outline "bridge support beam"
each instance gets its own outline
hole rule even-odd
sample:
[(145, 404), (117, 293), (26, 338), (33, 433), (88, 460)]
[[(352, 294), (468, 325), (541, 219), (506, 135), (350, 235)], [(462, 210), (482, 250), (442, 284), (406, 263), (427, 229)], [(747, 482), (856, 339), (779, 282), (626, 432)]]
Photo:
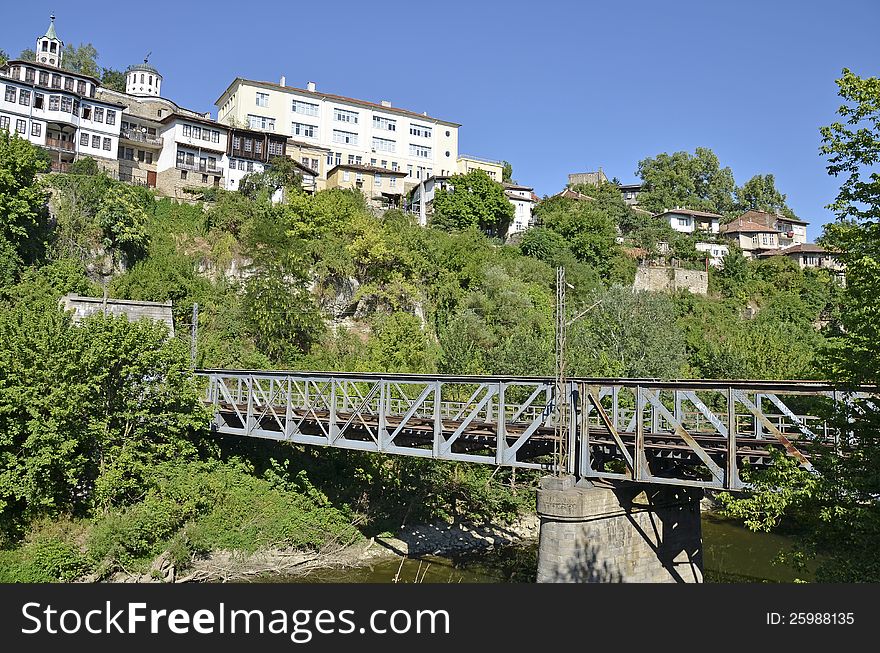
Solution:
[(700, 509), (701, 490), (696, 488), (641, 484), (595, 485), (583, 487), (575, 484), (574, 477), (548, 477), (542, 479), (537, 495), (537, 511), (541, 521), (538, 559), (537, 582), (674, 582), (685, 583), (702, 582), (702, 551)]

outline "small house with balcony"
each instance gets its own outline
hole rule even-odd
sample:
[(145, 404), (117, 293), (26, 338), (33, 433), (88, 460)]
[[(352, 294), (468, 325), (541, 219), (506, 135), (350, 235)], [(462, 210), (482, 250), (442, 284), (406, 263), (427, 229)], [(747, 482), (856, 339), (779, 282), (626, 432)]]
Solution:
[(777, 232), (777, 239), (781, 248), (807, 243), (807, 222), (798, 218), (784, 215), (780, 212), (770, 213), (752, 209), (741, 214), (737, 219), (761, 225), (765, 227), (772, 228)]
[(748, 258), (755, 258), (767, 252), (780, 249), (779, 233), (775, 228), (746, 220), (741, 217), (721, 226), (720, 232), (723, 237), (729, 239), (740, 247), (744, 255)]
[(712, 234), (718, 234), (720, 230), (720, 221), (724, 217), (716, 213), (680, 208), (660, 212), (656, 217), (663, 221), (668, 223), (671, 228), (677, 232), (690, 234), (698, 232)]
[(333, 167), (327, 175), (326, 188), (335, 188), (359, 189), (367, 200), (368, 204), (376, 208), (384, 208), (401, 207), (404, 190), (403, 180), (408, 176), (406, 172), (368, 165), (349, 164), (341, 164)]
[(224, 188), (228, 167), (227, 151), (229, 147), (228, 138), (229, 128), (205, 117), (176, 112), (161, 120), (161, 129), (158, 135), (164, 140), (157, 168), (157, 187), (163, 194), (173, 197), (185, 197), (183, 189)]
[(835, 275), (843, 275), (845, 267), (840, 261), (837, 253), (819, 245), (811, 243), (804, 243), (761, 254), (761, 258), (773, 256), (784, 256), (796, 262), (801, 269), (825, 269)]

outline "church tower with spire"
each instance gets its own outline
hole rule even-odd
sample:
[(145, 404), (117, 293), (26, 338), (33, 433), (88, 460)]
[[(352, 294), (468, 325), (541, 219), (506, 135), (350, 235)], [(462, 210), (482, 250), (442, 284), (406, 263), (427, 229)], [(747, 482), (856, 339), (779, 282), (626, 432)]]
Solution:
[(57, 36), (55, 25), (55, 15), (50, 15), (50, 24), (45, 34), (37, 39), (36, 46), (36, 61), (45, 64), (60, 68), (63, 54), (62, 51), (64, 43)]

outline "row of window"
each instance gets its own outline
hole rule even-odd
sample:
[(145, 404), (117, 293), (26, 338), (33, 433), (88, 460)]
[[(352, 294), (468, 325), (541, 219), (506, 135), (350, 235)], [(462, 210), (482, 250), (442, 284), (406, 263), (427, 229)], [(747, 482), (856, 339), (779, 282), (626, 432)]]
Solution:
[(275, 119), (269, 117), (250, 114), (248, 116), (248, 125), (250, 129), (254, 130), (275, 131)]
[[(407, 164), (407, 178), (426, 179), (433, 175), (433, 169), (420, 166), (415, 166)], [(327, 160), (326, 162), (328, 171), (335, 166), (342, 165), (342, 152), (331, 152), (327, 153)], [(369, 162), (371, 166), (389, 169), (389, 164), (388, 160), (378, 160), (372, 157)], [(358, 155), (348, 154), (348, 165), (361, 165), (363, 162), (362, 156)], [(391, 160), (390, 165), (390, 170), (394, 172), (399, 171), (399, 166), (397, 162)], [(311, 159), (313, 169), (317, 170), (318, 159)], [(302, 162), (307, 165), (308, 158), (303, 157)]]
[(120, 145), (118, 149), (118, 158), (126, 160), (136, 160), (143, 163), (152, 164), (153, 162), (153, 153), (143, 150), (135, 150), (132, 148)]
[(192, 125), (184, 124), (183, 127), (183, 136), (195, 139), (199, 139), (210, 142), (219, 143), (220, 132), (219, 131)]
[(247, 161), (239, 159), (229, 159), (229, 167), (231, 171), (237, 169), (241, 171), (254, 172), (254, 165), (253, 161)]
[[(79, 99), (58, 95), (49, 95), (48, 110), (53, 111), (61, 111), (79, 116), (86, 120), (91, 120), (95, 122), (105, 122), (109, 125), (115, 125), (117, 111), (100, 107), (92, 107), (91, 105), (81, 104)], [(29, 89), (19, 89), (14, 86), (6, 85), (4, 98), (8, 102), (13, 103), (17, 100), (20, 105), (31, 106), (32, 94)], [(33, 108), (40, 109), (45, 109), (45, 94), (36, 92), (33, 95)]]
[[(177, 164), (192, 167), (196, 167), (196, 158), (194, 153), (188, 152), (178, 149), (176, 159)], [(208, 156), (206, 157), (199, 157), (198, 164), (198, 169), (201, 171), (210, 171), (212, 172), (218, 170), (217, 165), (217, 158), (213, 156)]]
[[(382, 186), (383, 178), (381, 174), (375, 174), (373, 180), (374, 188)], [(351, 181), (351, 172), (343, 169), (342, 174), (342, 179), (345, 183)], [(395, 189), (397, 185), (397, 179), (394, 177), (388, 177), (388, 185), (390, 189)], [(364, 177), (362, 173), (358, 172), (354, 174), (356, 183), (361, 183), (364, 181)]]
[(80, 135), (80, 146), (85, 147), (91, 146), (94, 149), (102, 149), (107, 151), (111, 151), (111, 138), (98, 135), (81, 132)]
[[(23, 135), (27, 133), (27, 121), (23, 119), (16, 119), (15, 128), (16, 132)], [(0, 116), (0, 130), (11, 132), (11, 119), (7, 116)], [(41, 124), (34, 122), (32, 125), (32, 136), (41, 136)]]
[[(90, 85), (94, 91), (94, 86), (89, 84), (85, 81), (55, 73), (50, 73), (42, 70), (38, 71), (30, 67), (25, 67), (25, 72), (24, 81), (28, 83), (37, 84), (41, 86), (67, 90), (67, 91), (76, 92), (82, 96), (86, 96)], [(12, 66), (10, 69), (10, 75), (16, 79), (20, 79), (20, 66)]]

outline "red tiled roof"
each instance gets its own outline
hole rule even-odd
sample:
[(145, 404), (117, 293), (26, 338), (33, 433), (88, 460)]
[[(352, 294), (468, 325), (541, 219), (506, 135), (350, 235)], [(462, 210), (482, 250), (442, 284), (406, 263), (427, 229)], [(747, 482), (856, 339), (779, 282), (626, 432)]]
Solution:
[(667, 210), (656, 215), (656, 217), (660, 217), (671, 214), (678, 214), (689, 215), (695, 217), (701, 217), (722, 219), (724, 217), (715, 213), (693, 210), (685, 208), (676, 208), (678, 209)]
[(752, 232), (773, 233), (779, 233), (775, 228), (738, 218), (727, 224), (721, 225), (720, 229), (720, 233), (748, 233)]
[(836, 254), (836, 252), (831, 251), (819, 245), (812, 243), (805, 243), (787, 247), (787, 248), (776, 250), (765, 255), (785, 255), (801, 253), (832, 254)]
[(741, 214), (738, 218), (747, 221), (771, 227), (775, 226), (777, 221), (787, 222), (805, 225), (810, 223), (796, 218), (790, 218), (783, 215), (778, 215), (752, 209)]

